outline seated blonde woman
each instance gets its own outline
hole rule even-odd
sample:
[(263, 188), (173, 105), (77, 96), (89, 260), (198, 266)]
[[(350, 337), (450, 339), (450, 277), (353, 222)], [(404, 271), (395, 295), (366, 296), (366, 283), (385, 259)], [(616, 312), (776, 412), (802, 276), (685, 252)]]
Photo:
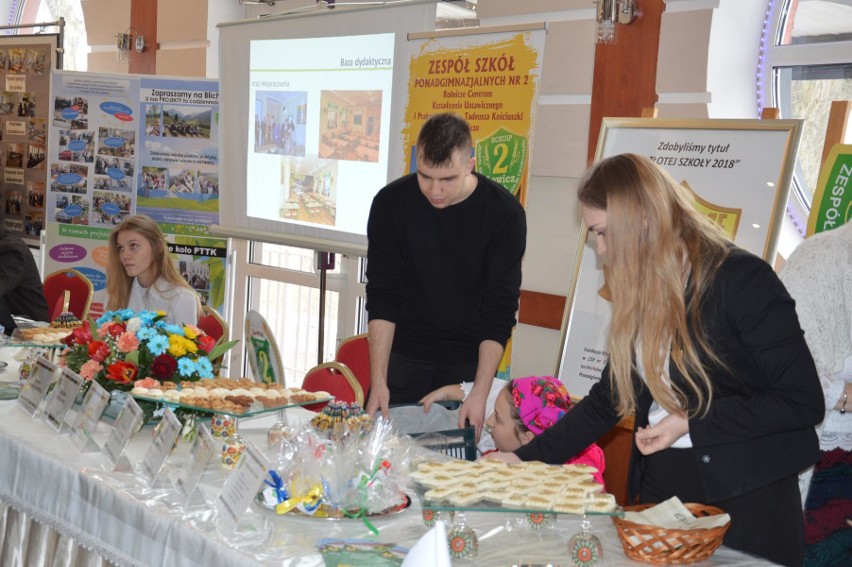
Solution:
[(201, 308), (199, 296), (181, 276), (168, 250), (167, 242), (158, 224), (146, 215), (130, 216), (115, 228), (110, 235), (108, 256), (107, 277), (108, 310), (131, 309), (135, 311), (165, 311), (168, 322), (196, 324)]

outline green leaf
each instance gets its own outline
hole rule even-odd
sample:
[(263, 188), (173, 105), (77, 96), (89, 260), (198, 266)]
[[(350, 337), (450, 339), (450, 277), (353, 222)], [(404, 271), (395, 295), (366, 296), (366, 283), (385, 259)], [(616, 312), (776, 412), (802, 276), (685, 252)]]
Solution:
[(237, 344), (239, 343), (239, 340), (232, 340), (227, 342), (221, 343), (217, 343), (208, 355), (208, 358), (212, 361), (218, 358)]

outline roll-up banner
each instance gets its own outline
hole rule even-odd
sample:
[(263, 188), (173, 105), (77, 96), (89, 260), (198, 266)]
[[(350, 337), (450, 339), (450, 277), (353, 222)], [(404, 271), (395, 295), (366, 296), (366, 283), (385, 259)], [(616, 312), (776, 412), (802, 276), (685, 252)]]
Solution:
[(146, 214), (158, 222), (166, 235), (181, 273), (200, 295), (203, 303), (223, 311), (227, 240), (208, 237), (207, 226), (218, 223), (219, 206), (218, 151), (219, 88), (217, 80), (105, 75), (57, 71), (51, 75), (50, 146), (48, 152), (46, 206), (47, 212), (45, 274), (66, 268), (75, 268), (91, 279), (95, 292), (90, 314), (97, 316), (105, 311), (107, 247), (110, 230), (132, 214)]

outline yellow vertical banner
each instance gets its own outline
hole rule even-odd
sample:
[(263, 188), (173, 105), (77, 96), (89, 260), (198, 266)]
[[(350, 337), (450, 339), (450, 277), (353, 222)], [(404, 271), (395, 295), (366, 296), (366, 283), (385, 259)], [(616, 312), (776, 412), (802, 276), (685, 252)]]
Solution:
[(525, 204), (530, 172), (530, 153), (545, 32), (543, 28), (533, 30), (489, 31), (480, 29), (460, 35), (456, 32), (429, 35), (411, 34), (408, 97), (402, 133), (407, 173), (416, 170), (414, 145), (423, 122), (435, 113), (453, 112), (462, 116), (470, 123), (474, 141), (477, 171), (504, 186)]
[[(477, 171), (502, 185), (516, 196), (521, 204), (525, 205), (530, 174), (531, 144), (545, 35), (543, 24), (535, 29), (506, 28), (489, 30), (479, 29), (469, 32), (454, 30), (442, 33), (409, 35), (410, 51), (408, 97), (402, 133), (406, 172), (414, 172), (416, 168), (416, 139), (422, 125), (434, 113), (453, 112), (463, 116), (471, 126)], [(511, 371), (511, 337), (498, 368), (497, 378), (509, 379)]]

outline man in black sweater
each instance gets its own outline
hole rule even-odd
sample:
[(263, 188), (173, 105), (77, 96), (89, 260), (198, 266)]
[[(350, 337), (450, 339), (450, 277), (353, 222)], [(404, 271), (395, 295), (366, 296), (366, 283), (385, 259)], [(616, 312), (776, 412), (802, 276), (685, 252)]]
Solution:
[(520, 291), (521, 264), (526, 242), (526, 222), (523, 208), (509, 191), (474, 171), (470, 126), (458, 115), (447, 113), (431, 116), (419, 132), (416, 148), (416, 173), (402, 177), (382, 189), (373, 200), (368, 223), (367, 304), (369, 327), (371, 382), (367, 411), (372, 414), (379, 410), (386, 415), (389, 403), (414, 403), (433, 390), (449, 384), (474, 381), (474, 387), (460, 410), (459, 427), (467, 420), (476, 428), (477, 438), (485, 419), (485, 402), (505, 346), (514, 325)]
[(16, 328), (11, 315), (24, 316), (37, 321), (46, 321), (49, 316), (47, 304), (43, 294), (42, 282), (33, 257), (28, 247), (21, 238), (0, 226), (0, 322), (5, 328), (6, 335)]

